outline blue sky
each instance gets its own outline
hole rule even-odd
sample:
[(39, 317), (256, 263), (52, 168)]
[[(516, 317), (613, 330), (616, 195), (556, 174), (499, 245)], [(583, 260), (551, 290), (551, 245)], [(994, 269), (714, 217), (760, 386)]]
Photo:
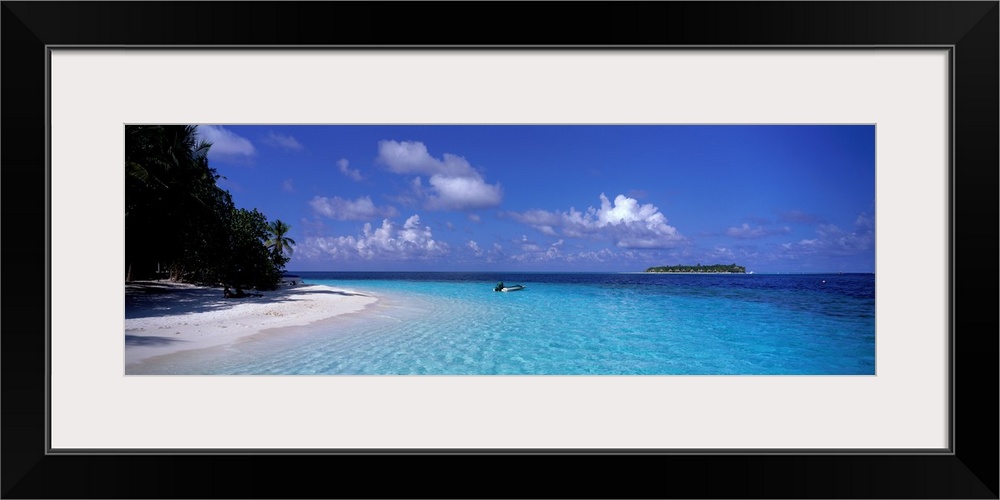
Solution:
[(286, 269), (300, 271), (641, 271), (650, 266), (686, 264), (739, 264), (754, 272), (875, 272), (875, 127), (871, 125), (720, 126), (636, 125), (459, 125), (386, 126), (378, 125), (292, 126), (198, 125), (200, 137), (213, 143), (208, 159), (238, 207), (259, 209), (270, 219), (289, 223), (296, 248)]

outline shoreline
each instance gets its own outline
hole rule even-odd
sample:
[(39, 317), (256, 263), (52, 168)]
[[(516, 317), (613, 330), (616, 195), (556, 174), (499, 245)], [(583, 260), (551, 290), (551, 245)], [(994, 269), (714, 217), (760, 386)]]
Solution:
[(187, 351), (226, 345), (266, 331), (306, 325), (360, 311), (379, 301), (379, 298), (352, 290), (323, 285), (307, 284), (281, 287), (276, 290), (260, 292), (263, 296), (237, 299), (225, 299), (221, 288), (200, 286), (163, 280), (125, 283), (124, 360), (127, 375), (129, 366), (145, 362), (151, 358)]

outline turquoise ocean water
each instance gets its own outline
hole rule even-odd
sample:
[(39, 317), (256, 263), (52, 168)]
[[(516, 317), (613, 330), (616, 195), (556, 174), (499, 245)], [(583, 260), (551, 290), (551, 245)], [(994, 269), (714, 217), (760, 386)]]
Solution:
[[(381, 299), (364, 312), (333, 319), (279, 334), (265, 333), (230, 345), (169, 355), (130, 369), (129, 373), (172, 374), (451, 375), (875, 375), (875, 274), (777, 275), (426, 273), (299, 273), (309, 284), (326, 284), (377, 296)], [(491, 290), (498, 280), (526, 286), (525, 291), (498, 293)]]

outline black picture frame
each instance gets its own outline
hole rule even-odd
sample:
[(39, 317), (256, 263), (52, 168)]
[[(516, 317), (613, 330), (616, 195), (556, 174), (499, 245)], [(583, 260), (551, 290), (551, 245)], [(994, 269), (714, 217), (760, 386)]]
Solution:
[[(3, 2), (2, 7), (2, 113), (3, 219), (8, 237), (1, 248), (6, 269), (0, 355), (2, 366), (2, 494), (4, 498), (313, 498), (524, 497), (599, 498), (998, 498), (998, 322), (996, 313), (998, 237), (998, 48), (999, 2), (689, 2), (541, 3), (444, 2)], [(124, 46), (454, 46), (715, 47), (950, 47), (952, 76), (951, 260), (952, 450), (943, 454), (859, 454), (855, 453), (713, 454), (358, 453), (354, 454), (49, 454), (47, 448), (47, 288), (40, 277), (47, 266), (47, 46)], [(329, 473), (313, 479), (306, 471), (316, 467)], [(373, 470), (381, 480), (367, 480)]]

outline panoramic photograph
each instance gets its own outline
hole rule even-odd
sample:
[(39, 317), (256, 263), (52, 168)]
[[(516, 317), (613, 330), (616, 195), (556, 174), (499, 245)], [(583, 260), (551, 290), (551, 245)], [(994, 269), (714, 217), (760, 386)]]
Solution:
[(124, 371), (125, 375), (872, 375), (876, 374), (875, 233), (876, 126), (872, 125), (342, 125), (138, 124), (124, 126)]

